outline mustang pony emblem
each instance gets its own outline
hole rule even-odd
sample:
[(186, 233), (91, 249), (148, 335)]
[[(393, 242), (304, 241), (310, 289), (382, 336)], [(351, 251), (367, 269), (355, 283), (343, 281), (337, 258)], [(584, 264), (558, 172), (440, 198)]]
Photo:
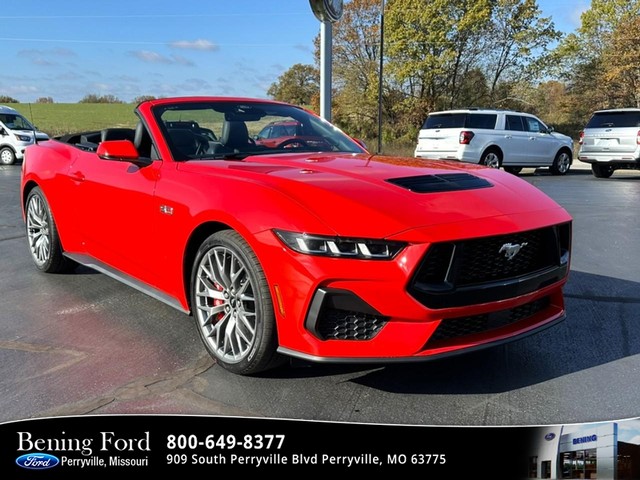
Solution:
[(500, 248), (499, 253), (504, 253), (507, 260), (511, 260), (519, 253), (521, 249), (527, 245), (527, 241), (521, 244), (517, 244), (507, 243)]

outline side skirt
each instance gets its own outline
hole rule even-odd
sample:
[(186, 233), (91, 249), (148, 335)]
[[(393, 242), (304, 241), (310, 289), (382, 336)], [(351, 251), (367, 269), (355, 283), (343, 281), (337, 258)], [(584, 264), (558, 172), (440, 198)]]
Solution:
[(64, 255), (78, 263), (93, 269), (113, 278), (150, 296), (186, 314), (190, 314), (190, 310), (185, 310), (176, 298), (168, 295), (161, 291), (144, 283), (111, 267), (88, 255), (66, 253), (65, 251)]

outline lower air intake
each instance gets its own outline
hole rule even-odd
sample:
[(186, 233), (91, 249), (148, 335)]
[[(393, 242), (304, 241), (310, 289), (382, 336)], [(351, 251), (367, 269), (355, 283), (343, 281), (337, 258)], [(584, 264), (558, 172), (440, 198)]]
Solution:
[(462, 317), (443, 320), (427, 343), (426, 347), (431, 347), (432, 343), (454, 339), (470, 335), (482, 333), (509, 325), (528, 318), (545, 309), (550, 305), (550, 297), (544, 297), (532, 302), (510, 309), (473, 316)]
[(384, 317), (358, 312), (326, 308), (322, 313), (321, 317), (318, 322), (317, 330), (322, 338), (328, 340), (332, 339), (339, 340), (369, 340), (375, 337), (387, 321)]

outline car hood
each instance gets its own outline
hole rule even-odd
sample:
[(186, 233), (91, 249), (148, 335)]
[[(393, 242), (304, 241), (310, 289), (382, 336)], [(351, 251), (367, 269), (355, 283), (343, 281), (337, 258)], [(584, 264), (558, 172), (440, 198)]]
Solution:
[(551, 132), (551, 135), (559, 140), (560, 140), (571, 145), (573, 144), (573, 140), (571, 137), (561, 133), (557, 132), (553, 131), (555, 132)]
[[(26, 135), (31, 137), (33, 138), (34, 131), (32, 130), (16, 129), (12, 130), (12, 131), (22, 135)], [(36, 131), (36, 136), (37, 140), (48, 140), (51, 138), (45, 133), (40, 131)]]
[(531, 228), (570, 219), (567, 213), (540, 190), (518, 177), (496, 169), (451, 161), (341, 153), (343, 154), (290, 154), (248, 157), (241, 161), (192, 161), (178, 164), (180, 170), (203, 174), (231, 175), (235, 179), (259, 184), (274, 189), (308, 211), (327, 226), (329, 231), (308, 233), (331, 233), (347, 236), (369, 236), (373, 238), (411, 238), (409, 231), (425, 233), (443, 225), (480, 224), (491, 218), (497, 229), (514, 230), (524, 214), (530, 217), (524, 224)]

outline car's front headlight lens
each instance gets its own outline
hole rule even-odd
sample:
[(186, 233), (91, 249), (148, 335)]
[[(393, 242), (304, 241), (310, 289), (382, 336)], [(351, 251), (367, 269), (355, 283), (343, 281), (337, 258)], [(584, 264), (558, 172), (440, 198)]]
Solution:
[(407, 244), (402, 242), (373, 239), (316, 235), (304, 233), (279, 230), (273, 230), (277, 237), (287, 246), (298, 253), (321, 256), (376, 260), (386, 260), (393, 259)]
[(29, 142), (31, 141), (31, 137), (29, 136), (21, 135), (17, 134), (15, 135), (19, 141), (25, 142)]

